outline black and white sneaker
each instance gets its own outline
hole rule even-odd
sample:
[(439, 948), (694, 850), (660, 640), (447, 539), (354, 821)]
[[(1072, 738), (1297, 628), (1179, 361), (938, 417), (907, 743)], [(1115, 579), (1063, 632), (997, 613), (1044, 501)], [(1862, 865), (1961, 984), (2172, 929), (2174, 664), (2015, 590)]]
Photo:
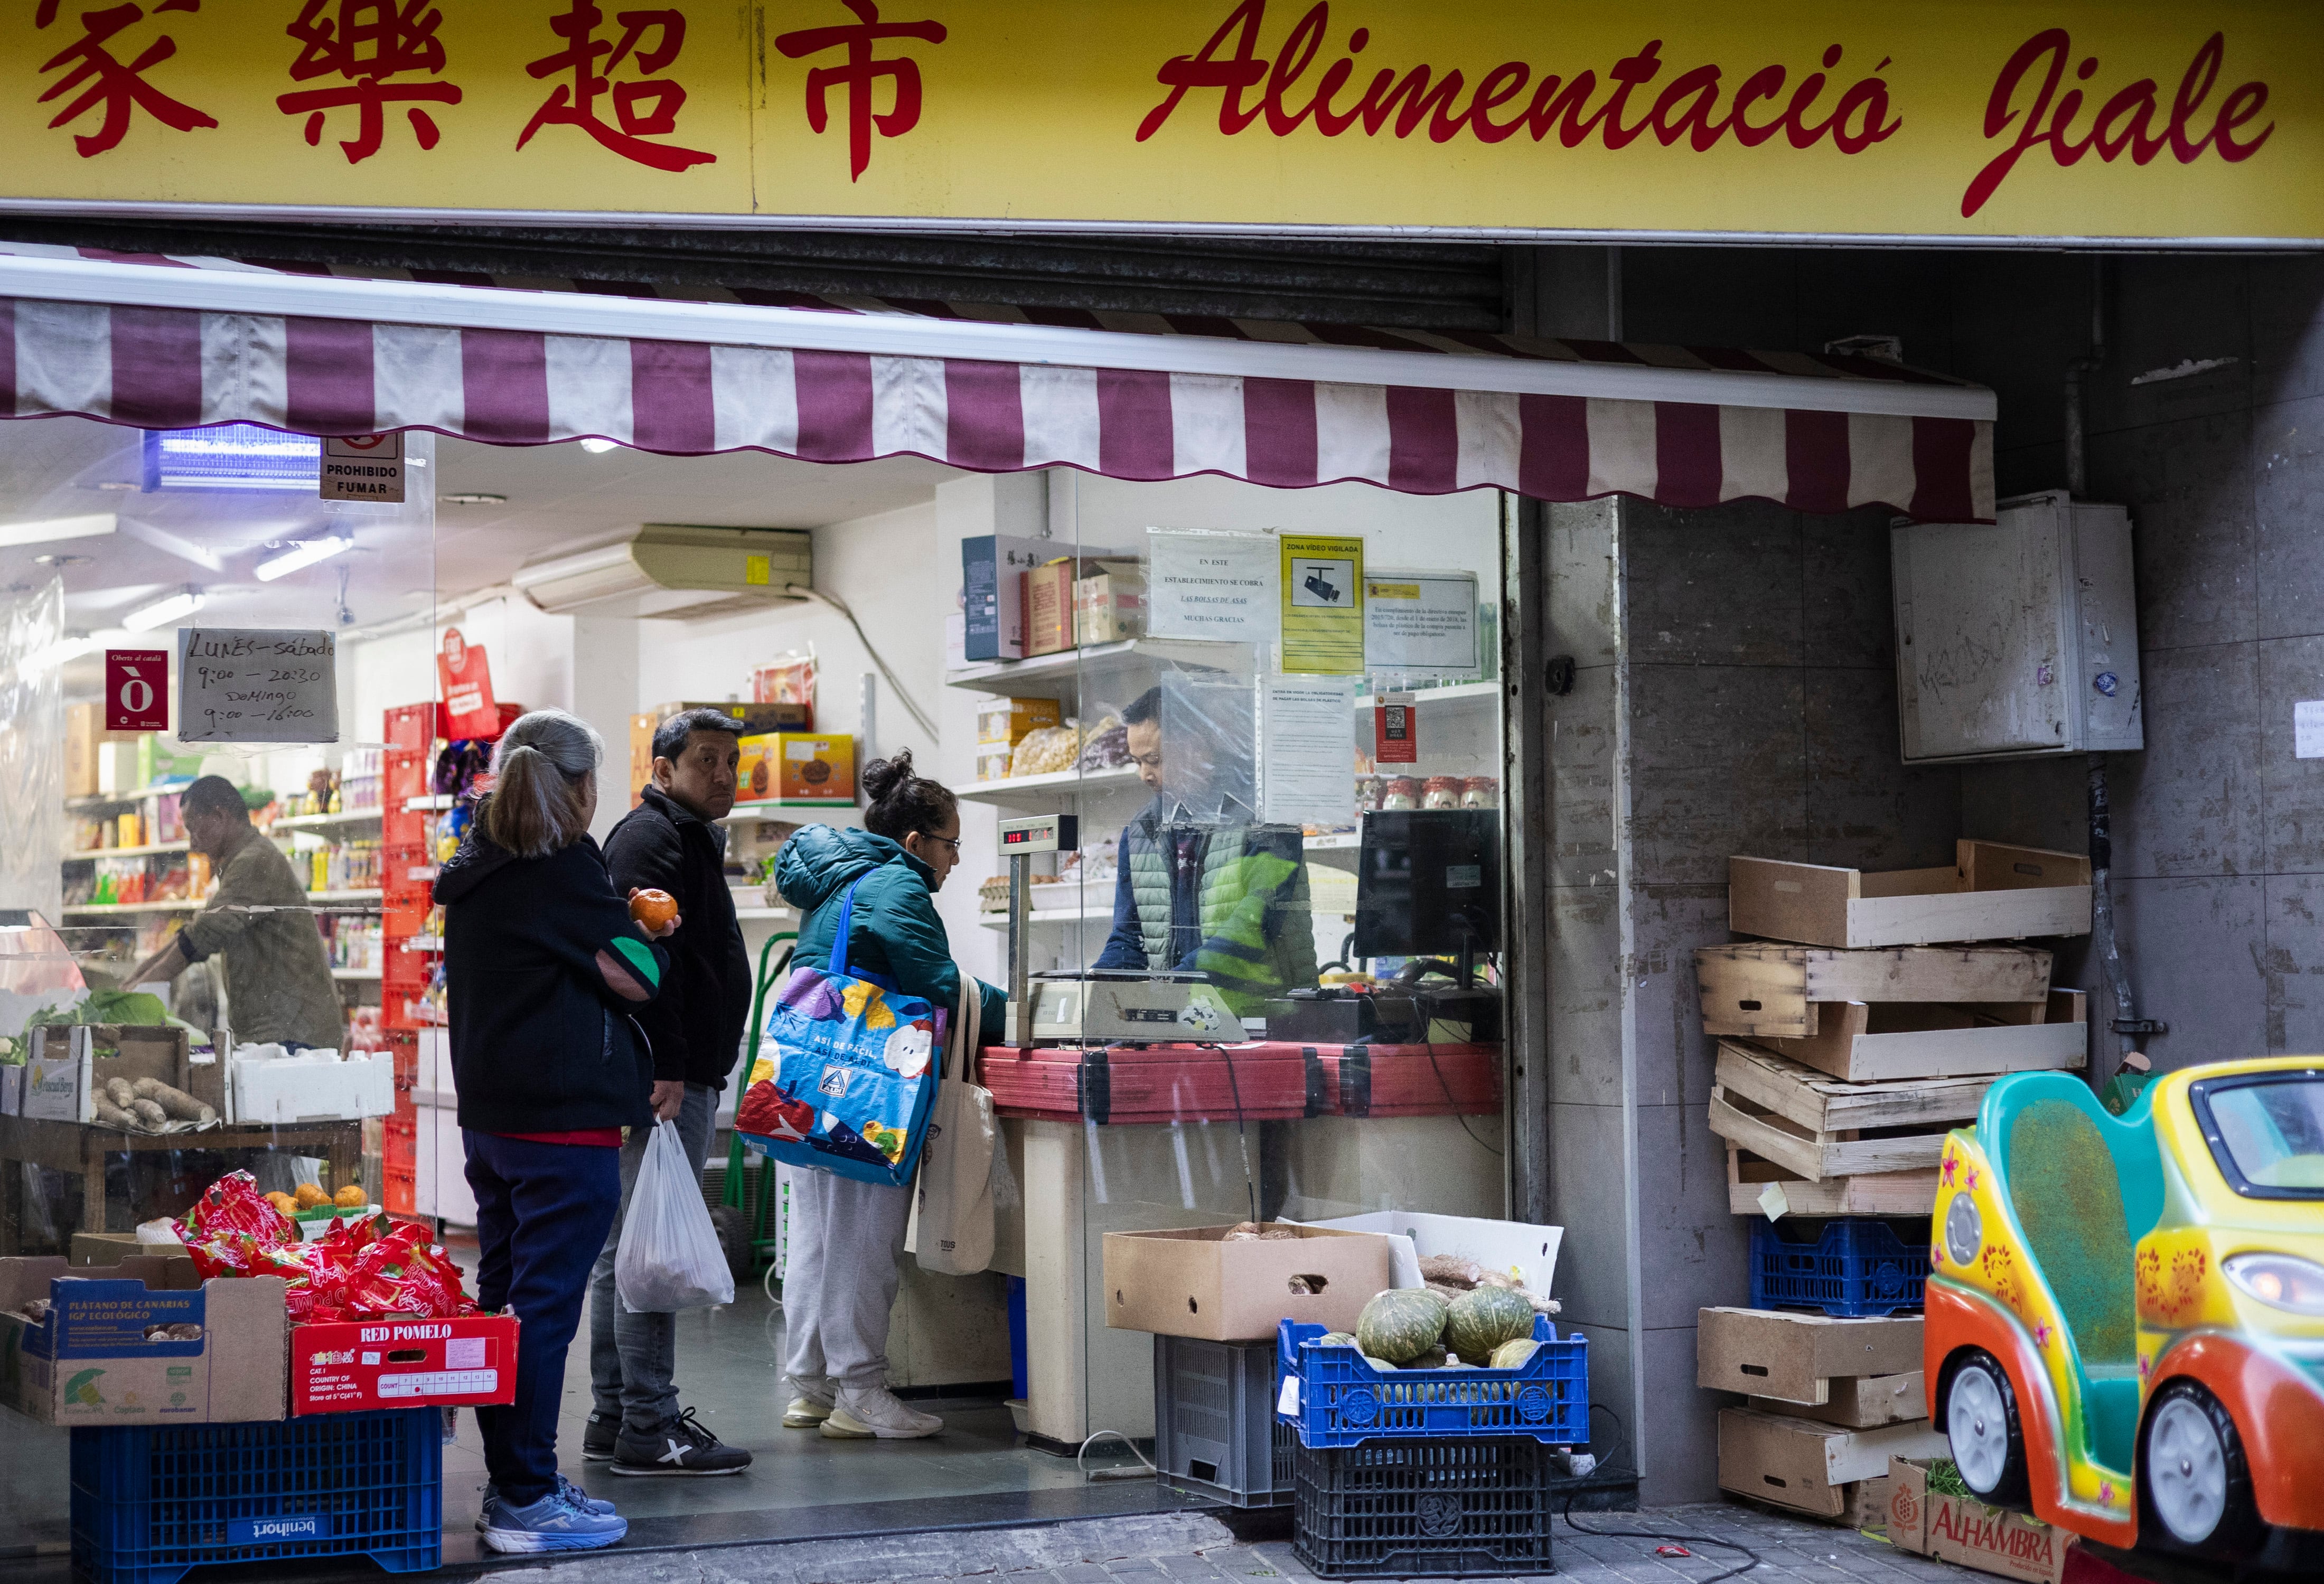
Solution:
[(650, 1433), (639, 1433), (624, 1426), (619, 1434), (611, 1466), (613, 1474), (633, 1477), (701, 1477), (738, 1474), (750, 1467), (753, 1458), (748, 1450), (727, 1446), (699, 1423), (690, 1407)]
[(592, 1413), (586, 1423), (583, 1440), (583, 1457), (586, 1461), (597, 1462), (608, 1461), (614, 1459), (622, 1425), (618, 1415), (611, 1416)]

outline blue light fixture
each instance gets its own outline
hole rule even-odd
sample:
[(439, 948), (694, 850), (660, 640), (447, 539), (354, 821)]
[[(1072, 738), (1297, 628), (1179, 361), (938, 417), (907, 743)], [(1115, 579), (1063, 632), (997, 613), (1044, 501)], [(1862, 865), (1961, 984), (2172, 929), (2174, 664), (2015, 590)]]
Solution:
[(148, 492), (166, 490), (253, 490), (315, 493), (318, 490), (322, 442), (315, 437), (282, 433), (255, 425), (229, 424), (200, 428), (144, 431), (143, 437), (143, 488)]

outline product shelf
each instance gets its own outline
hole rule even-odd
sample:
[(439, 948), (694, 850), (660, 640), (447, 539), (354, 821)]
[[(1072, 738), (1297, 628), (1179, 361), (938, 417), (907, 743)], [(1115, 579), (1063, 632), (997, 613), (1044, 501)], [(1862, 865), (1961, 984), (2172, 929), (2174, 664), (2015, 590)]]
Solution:
[(63, 806), (68, 813), (93, 812), (100, 809), (129, 806), (152, 797), (182, 792), (190, 783), (190, 779), (167, 784), (153, 785), (122, 793), (93, 795), (65, 799)]
[(775, 818), (787, 812), (807, 810), (826, 813), (835, 810), (853, 810), (858, 806), (853, 797), (821, 799), (776, 798), (738, 802), (730, 812), (718, 822), (724, 824), (740, 821)]
[(1135, 767), (1125, 766), (1084, 771), (1070, 769), (1036, 775), (954, 785), (952, 788), (956, 797), (970, 801), (1001, 805), (1024, 804), (1039, 806), (1068, 799), (1085, 793), (1103, 794), (1140, 786)]
[(208, 904), (205, 899), (174, 899), (124, 904), (88, 904), (64, 907), (60, 910), (64, 916), (96, 916), (199, 910)]
[(130, 858), (189, 852), (189, 849), (187, 841), (180, 840), (176, 842), (114, 848), (86, 849), (65, 853), (63, 861), (69, 863), (106, 858)]
[(349, 904), (375, 903), (383, 900), (383, 891), (378, 888), (333, 890), (310, 890), (306, 893), (307, 899), (313, 903), (330, 903)]
[(383, 979), (383, 969), (362, 969), (335, 968), (331, 970), (333, 980), (343, 982), (377, 982)]
[(383, 820), (383, 810), (374, 808), (332, 814), (280, 816), (273, 821), (271, 828), (276, 830), (315, 831), (347, 825), (377, 824)]
[(1028, 659), (980, 662), (946, 672), (945, 685), (1002, 696), (1065, 698), (1080, 688), (1129, 672), (1149, 671), (1157, 665), (1214, 671), (1231, 669), (1217, 662), (1232, 656), (1237, 646), (1196, 640), (1139, 638), (1061, 651)]

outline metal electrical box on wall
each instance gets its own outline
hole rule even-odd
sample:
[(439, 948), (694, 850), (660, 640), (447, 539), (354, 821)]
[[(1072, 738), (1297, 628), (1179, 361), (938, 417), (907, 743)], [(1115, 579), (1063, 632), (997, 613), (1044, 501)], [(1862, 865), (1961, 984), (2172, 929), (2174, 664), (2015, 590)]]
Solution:
[(2143, 749), (2143, 714), (2135, 603), (2131, 525), (2123, 507), (2074, 502), (2063, 492), (2047, 492), (1999, 502), (1995, 524), (1899, 523), (1891, 529), (1902, 756), (1906, 763), (1994, 760)]

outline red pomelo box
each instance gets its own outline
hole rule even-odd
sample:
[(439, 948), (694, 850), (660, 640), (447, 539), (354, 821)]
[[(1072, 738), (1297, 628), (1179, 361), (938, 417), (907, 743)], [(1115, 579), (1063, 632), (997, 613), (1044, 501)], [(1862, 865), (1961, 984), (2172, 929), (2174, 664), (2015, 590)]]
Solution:
[(520, 1322), (513, 1315), (476, 1315), (454, 1319), (383, 1318), (298, 1325), (290, 1332), (291, 1412), (293, 1415), (425, 1406), (503, 1404), (513, 1400)]

